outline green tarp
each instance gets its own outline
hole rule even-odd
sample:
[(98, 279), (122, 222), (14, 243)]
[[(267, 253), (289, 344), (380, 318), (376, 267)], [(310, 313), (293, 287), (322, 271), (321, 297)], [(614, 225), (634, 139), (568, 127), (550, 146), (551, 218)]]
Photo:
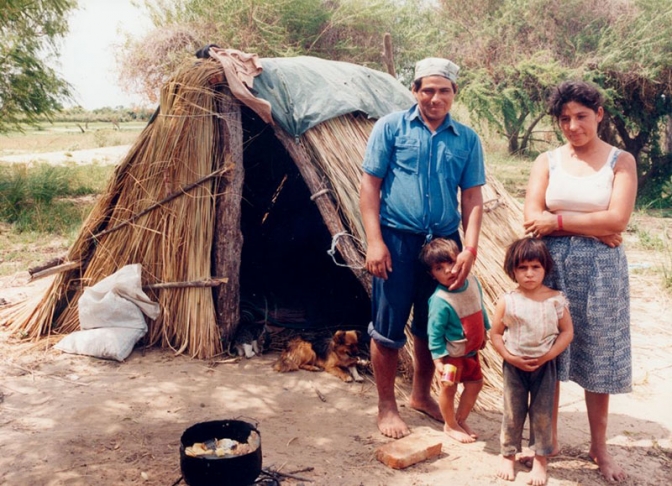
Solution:
[(371, 118), (379, 118), (391, 112), (409, 108), (415, 101), (410, 91), (389, 74), (346, 62), (332, 61), (306, 56), (288, 58), (261, 58), (263, 72), (254, 79), (253, 89), (255, 96), (271, 102), (273, 119), (292, 136), (299, 136), (310, 128), (328, 119), (356, 111), (363, 112)]

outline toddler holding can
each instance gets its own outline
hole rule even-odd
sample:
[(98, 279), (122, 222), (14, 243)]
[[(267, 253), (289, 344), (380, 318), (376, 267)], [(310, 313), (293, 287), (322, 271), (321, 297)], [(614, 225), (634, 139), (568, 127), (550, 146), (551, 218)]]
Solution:
[(498, 301), (493, 320), (491, 333), (492, 345), (503, 358), (503, 369), (504, 407), (500, 441), (502, 461), (497, 477), (511, 481), (515, 479), (515, 454), (521, 451), (523, 427), (528, 414), (530, 425), (530, 447), (535, 454), (528, 484), (539, 486), (547, 483), (547, 458), (554, 450), (552, 426), (557, 377), (555, 359), (573, 340), (573, 327), (567, 300), (562, 292), (551, 289), (543, 284), (544, 277), (550, 272), (553, 262), (549, 251), (540, 239), (524, 238), (514, 242), (508, 247), (505, 258), (504, 269), (510, 278), (518, 284), (516, 289), (503, 295)]
[[(439, 404), (445, 424), (444, 430), (448, 436), (462, 443), (474, 442), (478, 435), (468, 426), (466, 421), (475, 403), (483, 384), (483, 377), (479, 360), (478, 351), (485, 346), (489, 324), (487, 315), (483, 306), (481, 286), (475, 276), (470, 275), (460, 289), (448, 290), (458, 275), (451, 273), (460, 250), (455, 242), (448, 239), (437, 238), (432, 240), (423, 247), (420, 257), (438, 284), (429, 301), (428, 336), (430, 350), (437, 371), (442, 379), (439, 395)], [(458, 383), (464, 386), (456, 412), (455, 407), (455, 399)]]

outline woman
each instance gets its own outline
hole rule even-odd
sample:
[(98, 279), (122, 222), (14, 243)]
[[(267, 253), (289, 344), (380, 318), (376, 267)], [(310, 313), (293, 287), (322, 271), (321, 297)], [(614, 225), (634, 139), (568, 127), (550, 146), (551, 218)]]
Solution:
[[(537, 157), (531, 172), (524, 205), (525, 232), (534, 237), (543, 237), (553, 257), (555, 266), (545, 282), (549, 287), (564, 291), (569, 301), (575, 331), (573, 343), (558, 359), (558, 380), (571, 380), (583, 386), (591, 434), (590, 455), (607, 481), (621, 481), (627, 476), (607, 450), (606, 435), (610, 394), (630, 392), (632, 379), (630, 346), (629, 297), (628, 270), (621, 234), (625, 230), (634, 207), (637, 189), (636, 165), (633, 156), (610, 145), (598, 138), (598, 126), (604, 115), (601, 94), (593, 85), (579, 81), (566, 81), (555, 88), (549, 100), (549, 111), (558, 124), (568, 143)], [(557, 454), (557, 412), (559, 389), (558, 384), (554, 420), (554, 446)]]

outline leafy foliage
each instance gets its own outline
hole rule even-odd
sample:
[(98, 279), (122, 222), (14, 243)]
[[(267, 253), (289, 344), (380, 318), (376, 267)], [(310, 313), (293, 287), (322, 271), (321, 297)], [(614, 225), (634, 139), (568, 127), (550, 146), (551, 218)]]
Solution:
[(0, 134), (14, 128), (20, 128), (20, 123), (34, 123), (40, 115), (49, 115), (61, 108), (61, 103), (70, 95), (70, 88), (43, 59), (56, 53), (56, 41), (67, 32), (67, 13), (76, 6), (76, 0), (4, 0), (0, 9)]
[(128, 91), (138, 92), (156, 102), (160, 88), (181, 62), (193, 62), (195, 50), (212, 43), (225, 47), (255, 53), (262, 57), (279, 57), (307, 55), (362, 64), (383, 70), (381, 54), (385, 32), (393, 33), (395, 59), (402, 72), (408, 72), (418, 58), (429, 53), (436, 41), (437, 30), (430, 23), (432, 8), (417, 1), (401, 2), (394, 0), (156, 0), (147, 3), (155, 29), (139, 40), (128, 39), (119, 57), (121, 81)]
[(597, 62), (588, 65), (587, 76), (605, 89), (609, 97), (608, 109), (611, 121), (621, 145), (635, 156), (638, 162), (639, 184), (643, 194), (649, 199), (662, 195), (666, 184), (672, 179), (672, 155), (663, 153), (661, 143), (666, 123), (672, 114), (672, 36), (672, 4), (662, 0), (635, 0), (627, 11), (612, 25), (604, 31), (596, 52)]

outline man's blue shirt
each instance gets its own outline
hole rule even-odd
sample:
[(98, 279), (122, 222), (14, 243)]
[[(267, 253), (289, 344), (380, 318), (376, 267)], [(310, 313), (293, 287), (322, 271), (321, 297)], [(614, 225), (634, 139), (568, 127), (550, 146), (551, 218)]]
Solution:
[(458, 209), (457, 188), (462, 190), (485, 184), (485, 171), (482, 146), (478, 136), (472, 129), (452, 119), (449, 114), (434, 134), (424, 123), (416, 104), (408, 110), (389, 114), (376, 122), (369, 139), (362, 169), (367, 173), (382, 179), (380, 216), (382, 225), (414, 233), (447, 236), (458, 230), (461, 219)]

